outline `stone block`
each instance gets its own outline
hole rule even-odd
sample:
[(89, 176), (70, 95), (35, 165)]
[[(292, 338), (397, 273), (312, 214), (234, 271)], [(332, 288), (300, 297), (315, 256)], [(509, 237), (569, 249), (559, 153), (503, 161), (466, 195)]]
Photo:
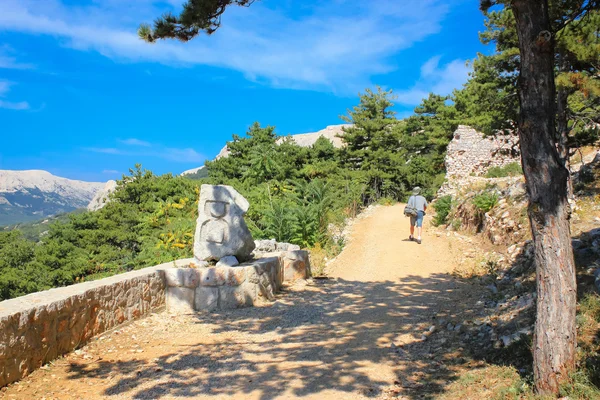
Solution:
[(219, 293), (219, 289), (216, 287), (201, 286), (195, 289), (194, 309), (197, 311), (212, 311), (218, 308)]
[(259, 281), (259, 273), (260, 269), (256, 268), (254, 264), (246, 266), (245, 265), (246, 274), (246, 278), (247, 282), (254, 284), (257, 284)]
[(174, 313), (189, 313), (194, 311), (194, 305), (195, 289), (182, 287), (167, 287), (166, 292), (166, 301), (167, 311)]
[(236, 267), (229, 268), (229, 272), (227, 277), (226, 284), (230, 286), (236, 286), (240, 285), (246, 281), (246, 269), (248, 268), (238, 266)]
[(224, 309), (231, 309), (251, 306), (254, 304), (254, 300), (256, 296), (256, 285), (245, 283), (241, 285), (233, 287), (229, 286), (223, 286), (218, 288), (219, 292), (219, 308)]
[(306, 279), (308, 275), (310, 263), (309, 262), (309, 255), (307, 251), (297, 250), (299, 251), (292, 251), (285, 253), (283, 260), (283, 269), (284, 281), (288, 281), (292, 282), (298, 279)]
[(229, 277), (230, 269), (229, 267), (212, 267), (201, 270), (201, 277), (200, 284), (203, 286), (219, 286), (224, 285), (228, 278)]
[(199, 285), (200, 279), (200, 270), (193, 268), (171, 268), (165, 270), (165, 278), (167, 286), (172, 287), (178, 287), (195, 288)]

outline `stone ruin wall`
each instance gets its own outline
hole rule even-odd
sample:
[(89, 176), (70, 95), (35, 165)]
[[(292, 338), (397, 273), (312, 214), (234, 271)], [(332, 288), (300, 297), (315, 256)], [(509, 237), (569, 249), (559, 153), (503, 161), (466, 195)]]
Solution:
[(516, 135), (492, 137), (486, 137), (481, 133), (472, 128), (460, 124), (454, 134), (453, 140), (449, 143), (445, 160), (447, 180), (455, 180), (471, 176), (484, 176), (491, 167), (501, 167), (514, 162), (520, 162), (519, 155), (514, 152), (518, 149), (518, 138)]

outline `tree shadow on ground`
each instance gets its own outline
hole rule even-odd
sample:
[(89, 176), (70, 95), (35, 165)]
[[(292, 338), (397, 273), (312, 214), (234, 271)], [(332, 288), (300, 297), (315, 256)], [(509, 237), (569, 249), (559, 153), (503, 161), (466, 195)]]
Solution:
[[(504, 297), (501, 284), (499, 294), (486, 293), (484, 278), (466, 280), (440, 273), (428, 277), (410, 276), (395, 281), (363, 282), (343, 280), (316, 280), (304, 290), (283, 292), (273, 306), (224, 311), (190, 317), (189, 335), (195, 335), (200, 326), (212, 325), (212, 332), (183, 346), (173, 345), (171, 350), (151, 361), (134, 360), (116, 363), (102, 360), (94, 364), (70, 364), (70, 379), (94, 378), (111, 381), (103, 395), (139, 399), (169, 397), (193, 397), (229, 396), (271, 399), (279, 396), (312, 397), (331, 395), (332, 391), (374, 397), (397, 394), (413, 399), (435, 399), (466, 369), (482, 368), (487, 364), (515, 366), (524, 377), (531, 373), (530, 339), (525, 338), (506, 347), (495, 348), (491, 332), (514, 331), (531, 322), (535, 306), (522, 307), (501, 321), (486, 321), (484, 317), (510, 301)], [(531, 280), (533, 265), (519, 257), (507, 273), (515, 275), (506, 280), (506, 285), (514, 285), (517, 277), (525, 278), (519, 293), (515, 297), (517, 302), (532, 292), (535, 282)]]
[[(476, 301), (469, 284), (448, 274), (436, 274), (427, 278), (412, 276), (393, 282), (357, 282), (340, 279), (319, 281), (307, 290), (285, 294), (272, 306), (196, 315), (194, 322), (198, 324), (216, 324), (212, 334), (220, 334), (221, 341), (213, 342), (208, 338), (199, 338), (197, 344), (175, 349), (150, 362), (142, 361), (110, 362), (102, 360), (94, 364), (70, 364), (70, 379), (95, 378), (115, 382), (104, 391), (106, 396), (117, 395), (139, 399), (144, 398), (216, 396), (252, 396), (267, 400), (285, 394), (301, 397), (323, 393), (329, 390), (361, 394), (367, 397), (377, 397), (394, 385), (409, 390), (414, 398), (434, 398), (454, 377), (453, 368), (468, 351), (450, 339), (461, 334), (459, 330), (448, 330), (440, 324), (457, 324), (475, 314), (468, 306)], [(237, 331), (246, 333), (242, 341), (237, 334), (227, 338), (227, 334)], [(434, 325), (439, 332), (430, 333), (429, 328)]]

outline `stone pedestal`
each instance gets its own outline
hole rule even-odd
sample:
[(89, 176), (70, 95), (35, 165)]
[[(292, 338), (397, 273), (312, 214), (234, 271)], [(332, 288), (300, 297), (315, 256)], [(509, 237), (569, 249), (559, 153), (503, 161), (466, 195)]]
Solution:
[(310, 265), (307, 251), (298, 250), (285, 252), (272, 253), (267, 256), (235, 266), (221, 265), (199, 268), (170, 268), (165, 270), (166, 292), (166, 299), (167, 311), (175, 313), (188, 313), (196, 311), (209, 311), (231, 309), (252, 306), (261, 302), (274, 300), (284, 281), (292, 282), (298, 279), (304, 279), (309, 275)]
[(278, 292), (283, 282), (283, 272), (281, 259), (277, 257), (270, 257), (256, 260), (235, 266), (217, 266), (198, 269), (194, 268), (173, 268), (165, 271), (167, 287), (166, 292), (167, 311), (175, 313), (186, 313), (196, 311), (211, 311), (252, 306), (260, 302), (274, 299), (274, 294)]

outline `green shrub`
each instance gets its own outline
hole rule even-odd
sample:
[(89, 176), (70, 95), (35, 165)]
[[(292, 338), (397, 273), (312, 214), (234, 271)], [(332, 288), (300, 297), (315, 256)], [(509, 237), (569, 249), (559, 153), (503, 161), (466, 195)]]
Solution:
[(477, 195), (473, 198), (473, 203), (475, 207), (484, 213), (488, 212), (497, 204), (498, 200), (498, 195), (495, 193), (488, 192), (484, 192)]
[(385, 206), (390, 206), (396, 203), (396, 200), (392, 198), (388, 197), (381, 197), (377, 202), (377, 204)]
[(487, 178), (496, 178), (507, 177), (518, 176), (523, 174), (522, 168), (520, 164), (516, 162), (514, 162), (501, 167), (491, 167), (485, 176)]
[(436, 215), (433, 220), (435, 227), (447, 223), (448, 216), (450, 212), (452, 205), (452, 197), (449, 195), (440, 197), (434, 204), (433, 207), (436, 211)]

